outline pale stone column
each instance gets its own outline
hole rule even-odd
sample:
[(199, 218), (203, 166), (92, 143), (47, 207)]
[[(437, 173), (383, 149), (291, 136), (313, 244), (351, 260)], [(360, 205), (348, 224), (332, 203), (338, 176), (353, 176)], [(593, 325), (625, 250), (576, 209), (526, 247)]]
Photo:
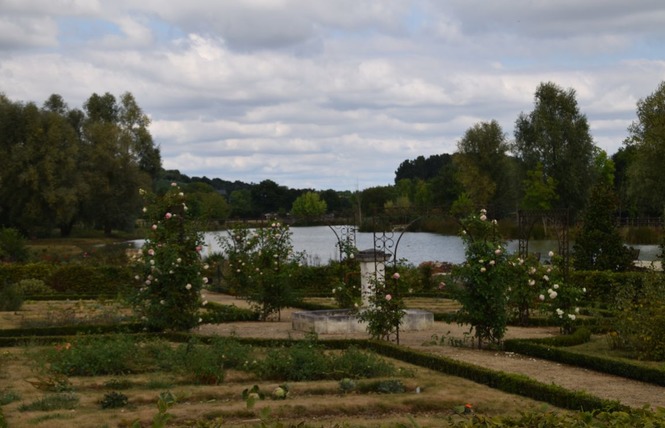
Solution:
[(361, 277), (361, 291), (362, 307), (369, 307), (370, 305), (369, 300), (373, 292), (372, 286), (377, 283), (383, 283), (385, 279), (385, 261), (389, 259), (390, 255), (382, 251), (378, 251), (374, 249), (361, 250), (355, 258), (359, 261)]

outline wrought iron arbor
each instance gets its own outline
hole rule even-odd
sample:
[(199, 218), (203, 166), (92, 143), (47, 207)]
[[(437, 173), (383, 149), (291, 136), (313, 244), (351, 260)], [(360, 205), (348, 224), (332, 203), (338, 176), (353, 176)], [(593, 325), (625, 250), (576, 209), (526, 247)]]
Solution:
[(559, 209), (557, 210), (520, 210), (518, 214), (519, 232), (519, 256), (524, 258), (529, 254), (528, 247), (530, 237), (536, 222), (543, 221), (545, 227), (550, 228), (555, 231), (558, 243), (558, 252), (562, 258), (563, 264), (562, 268), (565, 279), (568, 277), (570, 252), (568, 231), (569, 227), (569, 209)]

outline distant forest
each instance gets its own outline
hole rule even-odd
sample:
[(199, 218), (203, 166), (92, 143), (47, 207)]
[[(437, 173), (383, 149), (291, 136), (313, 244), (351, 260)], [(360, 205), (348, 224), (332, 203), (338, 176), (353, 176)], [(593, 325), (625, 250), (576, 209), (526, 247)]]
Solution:
[(191, 199), (191, 208), (203, 218), (218, 225), (229, 219), (293, 218), (306, 211), (307, 204), (299, 203), (300, 211), (293, 204), (306, 194), (317, 216), (325, 219), (373, 215), (395, 210), (458, 216), (484, 207), (494, 219), (514, 218), (518, 210), (567, 209), (574, 219), (592, 204), (601, 203), (619, 217), (662, 216), (665, 205), (665, 181), (662, 176), (665, 154), (665, 82), (636, 104), (636, 118), (628, 128), (621, 148), (610, 156), (595, 144), (585, 115), (579, 111), (575, 91), (546, 81), (536, 88), (532, 112), (521, 113), (516, 119), (514, 134), (510, 140), (496, 120), (476, 123), (460, 136), (455, 152), (404, 160), (395, 170), (394, 183), (355, 191), (288, 188), (268, 179), (256, 184), (205, 177), (189, 177), (176, 170), (163, 170), (159, 148), (148, 131), (150, 120), (129, 92), (120, 96), (92, 94), (81, 108), (70, 108), (58, 94), (51, 95), (42, 105), (13, 101), (0, 93), (0, 226), (16, 228), (28, 236), (50, 235), (55, 230), (66, 237), (76, 227), (101, 229), (110, 234), (114, 230), (132, 230), (141, 215), (142, 202), (138, 189), (162, 192), (173, 182), (180, 184)]

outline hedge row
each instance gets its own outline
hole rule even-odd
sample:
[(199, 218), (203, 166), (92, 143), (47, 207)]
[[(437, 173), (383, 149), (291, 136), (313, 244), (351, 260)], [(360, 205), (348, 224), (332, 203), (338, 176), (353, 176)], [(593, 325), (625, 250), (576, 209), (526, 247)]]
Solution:
[(639, 381), (658, 385), (665, 386), (665, 371), (660, 369), (646, 367), (621, 360), (588, 355), (574, 352), (563, 349), (554, 345), (539, 343), (534, 339), (513, 339), (504, 341), (504, 349), (507, 351), (558, 362)]
[(630, 291), (630, 295), (634, 294), (642, 288), (644, 272), (622, 272), (600, 271), (570, 271), (569, 281), (577, 287), (586, 289), (586, 293), (585, 300), (596, 302), (600, 304), (612, 306), (614, 303), (614, 297), (622, 290)]
[(133, 274), (129, 268), (116, 266), (92, 266), (76, 264), (27, 263), (29, 264), (0, 264), (0, 278), (5, 279), (0, 284), (0, 288), (5, 284), (17, 283), (22, 280), (37, 279), (42, 281), (56, 293), (63, 293), (93, 295), (115, 295), (128, 289), (133, 281)]
[(541, 383), (526, 376), (496, 371), (456, 360), (403, 348), (386, 342), (367, 341), (367, 348), (382, 355), (454, 376), (462, 377), (498, 390), (531, 398), (535, 400), (549, 403), (558, 407), (579, 411), (592, 411), (596, 410), (617, 411), (626, 411), (631, 408), (616, 401), (601, 399), (585, 392), (572, 391), (556, 385)]

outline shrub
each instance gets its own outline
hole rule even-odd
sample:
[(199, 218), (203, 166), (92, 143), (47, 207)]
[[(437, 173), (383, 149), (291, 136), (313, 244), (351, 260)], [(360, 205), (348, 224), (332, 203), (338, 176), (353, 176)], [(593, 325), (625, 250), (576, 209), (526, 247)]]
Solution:
[(72, 393), (58, 393), (56, 394), (51, 394), (29, 404), (24, 404), (19, 407), (19, 411), (49, 411), (63, 409), (72, 410), (79, 404), (79, 397)]
[(200, 345), (197, 341), (193, 340), (188, 343), (179, 346), (176, 352), (176, 357), (177, 365), (176, 370), (191, 378), (194, 382), (209, 385), (216, 385), (223, 382), (225, 375), (223, 360), (223, 354), (218, 354), (210, 346)]
[(187, 330), (199, 324), (202, 320), (198, 313), (201, 302), (200, 292), (208, 280), (202, 273), (206, 268), (200, 254), (203, 244), (203, 237), (196, 219), (189, 211), (187, 205), (188, 199), (173, 182), (167, 193), (160, 198), (142, 191), (147, 200), (147, 205), (144, 210), (151, 226), (148, 237), (142, 249), (142, 257), (137, 267), (140, 273), (136, 277), (139, 286), (133, 299), (135, 309), (149, 328), (155, 330)]
[(354, 347), (350, 347), (338, 356), (332, 359), (331, 366), (335, 378), (353, 378), (366, 377), (368, 378), (395, 375), (396, 371), (395, 367), (384, 359), (372, 353), (362, 351)]
[(58, 344), (42, 353), (54, 372), (71, 376), (119, 375), (139, 371), (137, 366), (140, 362), (138, 348), (134, 338), (126, 335), (116, 335), (100, 337), (79, 337), (69, 342)]
[(387, 380), (379, 380), (367, 383), (361, 383), (358, 387), (358, 391), (366, 393), (371, 392), (387, 394), (400, 393), (405, 392), (405, 387), (403, 383), (399, 380), (395, 379), (389, 379)]
[(276, 314), (280, 318), (281, 309), (296, 304), (300, 299), (294, 281), (303, 259), (303, 254), (294, 254), (289, 227), (278, 223), (274, 223), (268, 227), (257, 229), (253, 231), (245, 227), (237, 227), (230, 231), (227, 237), (218, 237), (219, 242), (228, 258), (227, 276), (230, 289), (235, 291), (249, 302), (258, 313), (263, 321)]
[(47, 286), (43, 280), (37, 279), (25, 279), (18, 282), (18, 287), (24, 296), (45, 295), (51, 294), (55, 291)]
[(25, 239), (18, 230), (11, 228), (3, 228), (0, 229), (0, 261), (13, 262), (26, 262), (29, 258), (29, 252), (25, 242)]
[(465, 244), (465, 252), (466, 262), (453, 270), (453, 297), (457, 299), (462, 306), (459, 312), (459, 322), (471, 324), (479, 348), (484, 341), (496, 343), (500, 342), (505, 333), (508, 319), (507, 292), (510, 283), (505, 279), (511, 276), (505, 249), (505, 245), (499, 234), (496, 221), (488, 221), (485, 210), (481, 210), (480, 215), (471, 215), (462, 220), (462, 238)]
[(251, 369), (261, 377), (268, 379), (290, 381), (319, 380), (340, 380), (344, 378), (367, 378), (381, 376), (395, 375), (398, 371), (393, 365), (381, 358), (369, 352), (364, 352), (352, 347), (338, 353), (326, 352), (314, 339), (298, 342), (291, 346), (272, 349), (268, 351), (266, 357), (252, 365)]
[(0, 311), (16, 311), (20, 309), (23, 303), (23, 295), (18, 285), (16, 284), (5, 284), (4, 286), (0, 284)]
[(128, 398), (125, 394), (113, 391), (104, 395), (103, 399), (100, 402), (102, 409), (110, 409), (124, 407), (128, 404)]
[(614, 345), (618, 347), (636, 352), (640, 359), (665, 360), (665, 280), (662, 274), (656, 273), (650, 273), (645, 275), (640, 291), (625, 289), (617, 295), (616, 317), (615, 326), (617, 336), (615, 336)]

